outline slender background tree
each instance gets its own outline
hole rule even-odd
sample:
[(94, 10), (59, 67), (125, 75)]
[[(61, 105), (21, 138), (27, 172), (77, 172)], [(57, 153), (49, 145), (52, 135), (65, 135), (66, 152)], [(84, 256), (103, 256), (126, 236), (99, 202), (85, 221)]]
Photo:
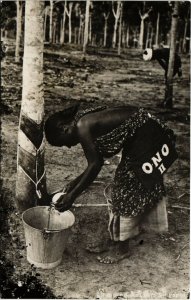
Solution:
[(176, 48), (177, 27), (178, 26), (179, 6), (179, 1), (175, 1), (177, 2), (174, 2), (174, 8), (172, 14), (171, 30), (170, 49), (169, 61), (168, 68), (167, 78), (165, 95), (165, 99), (164, 106), (167, 108), (172, 108), (173, 104), (173, 78), (174, 64)]
[(17, 13), (16, 30), (16, 39), (15, 56), (15, 61), (16, 63), (20, 62), (20, 46), (21, 42), (22, 26), (22, 1), (17, 0), (16, 3), (17, 9)]

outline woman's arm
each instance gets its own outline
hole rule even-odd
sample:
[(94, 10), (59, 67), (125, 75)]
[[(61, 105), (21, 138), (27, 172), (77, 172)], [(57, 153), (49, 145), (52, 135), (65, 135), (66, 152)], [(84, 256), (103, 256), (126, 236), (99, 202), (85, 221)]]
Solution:
[(77, 127), (79, 140), (84, 151), (85, 156), (87, 160), (88, 165), (84, 172), (71, 183), (71, 187), (69, 183), (69, 188), (66, 194), (61, 197), (56, 204), (56, 208), (61, 211), (68, 209), (71, 207), (75, 199), (94, 181), (101, 169), (103, 164), (103, 159), (100, 155), (96, 148), (95, 144), (92, 137), (91, 130), (91, 124), (85, 120), (80, 120), (80, 121)]
[(81, 119), (78, 124), (77, 126), (79, 139), (85, 155), (88, 165), (86, 169), (77, 179), (75, 184), (71, 190), (69, 191), (69, 195), (70, 193), (72, 199), (74, 199), (80, 195), (95, 179), (100, 171), (102, 167), (103, 163), (103, 159), (100, 155), (96, 148), (91, 132), (91, 130), (93, 126), (90, 122), (91, 121), (85, 119)]

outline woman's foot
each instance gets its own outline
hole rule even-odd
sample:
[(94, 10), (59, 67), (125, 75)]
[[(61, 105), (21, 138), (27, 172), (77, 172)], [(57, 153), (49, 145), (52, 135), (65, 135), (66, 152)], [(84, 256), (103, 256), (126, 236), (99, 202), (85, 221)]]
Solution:
[(128, 241), (123, 241), (125, 242), (116, 242), (114, 243), (116, 244), (111, 247), (110, 248), (107, 254), (107, 255), (98, 256), (97, 259), (100, 263), (109, 264), (116, 263), (124, 259), (129, 257), (130, 256), (129, 245)]
[(109, 249), (112, 245), (111, 246), (112, 242), (113, 241), (108, 240), (103, 242), (97, 243), (91, 243), (87, 245), (85, 249), (86, 249), (86, 251), (93, 253), (101, 253), (109, 250)]

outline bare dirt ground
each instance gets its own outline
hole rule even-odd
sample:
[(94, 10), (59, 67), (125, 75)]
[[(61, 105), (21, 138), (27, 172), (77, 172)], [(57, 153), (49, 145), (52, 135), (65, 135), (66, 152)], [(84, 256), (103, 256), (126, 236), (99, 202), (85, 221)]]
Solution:
[[(189, 290), (189, 208), (189, 153), (189, 56), (183, 56), (183, 78), (174, 80), (174, 110), (167, 110), (156, 107), (164, 98), (164, 73), (156, 62), (143, 62), (139, 51), (129, 50), (120, 57), (111, 54), (98, 53), (88, 54), (85, 60), (77, 49), (65, 48), (64, 53), (56, 48), (46, 50), (44, 65), (45, 93), (45, 110), (46, 116), (55, 111), (62, 109), (65, 103), (79, 101), (85, 106), (108, 105), (132, 105), (146, 108), (166, 122), (177, 133), (177, 148), (179, 157), (165, 177), (168, 203), (169, 233), (163, 234), (150, 234), (143, 232), (138, 238), (131, 242), (133, 256), (113, 265), (100, 264), (96, 259), (96, 254), (89, 253), (85, 249), (88, 243), (95, 242), (104, 242), (108, 237), (107, 227), (108, 215), (106, 207), (96, 208), (77, 208), (73, 209), (76, 219), (68, 244), (67, 251), (63, 256), (63, 260), (60, 266), (52, 270), (35, 270), (42, 283), (50, 288), (55, 298), (79, 298), (154, 299), (187, 299)], [(21, 216), (16, 212), (15, 205), (16, 158), (18, 128), (22, 86), (22, 65), (15, 65), (13, 55), (9, 53), (2, 63), (2, 105), (8, 105), (4, 109), (1, 119), (1, 136), (2, 140), (1, 175), (3, 180), (2, 191), (6, 209), (7, 227), (2, 230), (1, 241), (1, 247), (4, 251), (4, 258), (12, 264), (11, 278), (17, 280), (18, 286), (22, 286), (18, 278), (24, 274), (33, 274), (34, 271), (26, 260), (26, 253), (23, 228), (21, 222)], [(49, 192), (61, 188), (85, 169), (86, 163), (83, 157), (82, 149), (78, 146), (73, 149), (65, 149), (53, 147), (46, 144), (46, 154), (45, 161), (47, 173), (47, 183)], [(119, 158), (115, 156), (103, 168), (97, 179), (85, 193), (77, 199), (76, 203), (106, 203), (103, 190), (111, 181)], [(50, 54), (53, 50), (57, 55)], [(5, 261), (1, 260), (2, 266)]]

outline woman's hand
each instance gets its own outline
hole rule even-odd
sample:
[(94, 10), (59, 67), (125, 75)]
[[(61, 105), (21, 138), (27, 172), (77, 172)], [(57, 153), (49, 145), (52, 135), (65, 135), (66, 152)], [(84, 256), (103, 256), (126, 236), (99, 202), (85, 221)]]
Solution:
[(59, 212), (63, 212), (71, 208), (74, 201), (72, 200), (70, 195), (68, 194), (63, 194), (63, 196), (62, 194), (56, 202), (55, 205), (55, 210), (56, 208)]

